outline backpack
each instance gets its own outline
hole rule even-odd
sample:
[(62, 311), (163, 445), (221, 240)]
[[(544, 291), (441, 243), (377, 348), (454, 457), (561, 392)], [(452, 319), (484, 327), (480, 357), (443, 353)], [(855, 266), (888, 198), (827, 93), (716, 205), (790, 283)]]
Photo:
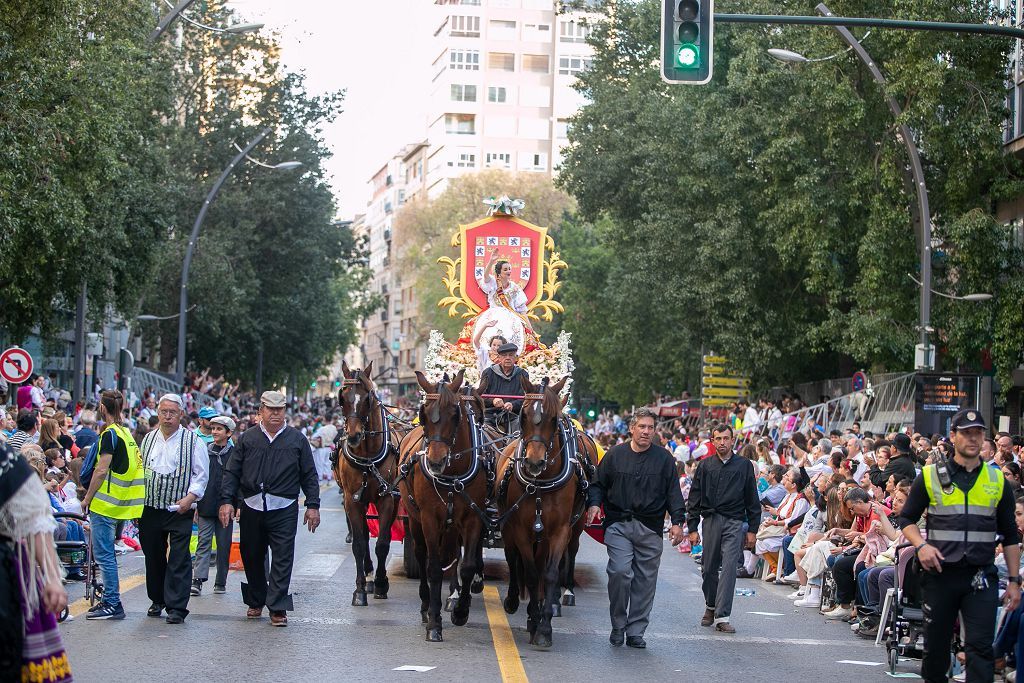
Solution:
[[(79, 476), (82, 485), (88, 491), (99, 454), (99, 450), (102, 442), (102, 432), (99, 439), (93, 444), (89, 448), (85, 454)], [(104, 430), (104, 432), (110, 431), (112, 437), (112, 445), (115, 450), (118, 440), (117, 431), (109, 428)]]

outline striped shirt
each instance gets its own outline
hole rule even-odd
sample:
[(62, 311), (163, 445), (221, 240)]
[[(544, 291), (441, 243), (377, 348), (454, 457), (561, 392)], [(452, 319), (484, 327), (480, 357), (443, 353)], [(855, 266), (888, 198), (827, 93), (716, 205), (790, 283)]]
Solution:
[(144, 437), (141, 451), (146, 483), (145, 506), (163, 509), (168, 509), (189, 493), (193, 493), (198, 500), (202, 498), (207, 485), (209, 469), (209, 457), (206, 445), (191, 431), (180, 428), (166, 439), (160, 429), (153, 430)]

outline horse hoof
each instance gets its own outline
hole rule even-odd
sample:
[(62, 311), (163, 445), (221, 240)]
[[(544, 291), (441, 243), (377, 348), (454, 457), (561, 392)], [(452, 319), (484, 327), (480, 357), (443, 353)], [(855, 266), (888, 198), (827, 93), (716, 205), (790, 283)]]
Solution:
[(509, 595), (503, 602), (503, 606), (506, 613), (511, 614), (515, 614), (518, 610), (520, 603), (518, 596)]
[(461, 609), (457, 607), (453, 610), (451, 619), (453, 624), (457, 626), (463, 626), (468, 622), (469, 614), (469, 605), (467, 604), (465, 608)]
[(352, 606), (367, 606), (367, 595), (365, 592), (355, 591), (352, 598)]
[(557, 602), (552, 605), (552, 617), (561, 617), (562, 615), (561, 604)]
[(387, 591), (376, 591), (372, 594), (374, 599), (379, 599), (384, 600), (388, 599)]
[(423, 610), (421, 612), (421, 622), (424, 624), (428, 623), (428, 616), (427, 611)]
[(575, 597), (573, 593), (567, 592), (562, 598), (561, 604), (565, 606), (575, 606), (576, 604)]
[(479, 594), (483, 592), (484, 582), (483, 577), (479, 575), (475, 575), (470, 587), (473, 594)]
[(426, 642), (443, 642), (442, 633), (441, 628), (433, 628), (427, 630), (426, 637)]
[(552, 643), (551, 635), (542, 633), (536, 633), (531, 643), (536, 647), (546, 649), (551, 647)]
[(372, 580), (368, 580), (365, 585), (365, 589), (367, 593), (375, 593), (375, 582)]
[(444, 608), (446, 612), (452, 612), (454, 608), (457, 601), (455, 597), (449, 597), (446, 601), (445, 608)]

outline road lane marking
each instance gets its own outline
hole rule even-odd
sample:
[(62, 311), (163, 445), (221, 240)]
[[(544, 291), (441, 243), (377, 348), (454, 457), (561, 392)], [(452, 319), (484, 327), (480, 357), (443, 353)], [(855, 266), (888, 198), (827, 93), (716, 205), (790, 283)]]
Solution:
[(784, 613), (765, 612), (757, 611), (746, 612), (750, 614), (765, 616), (784, 616)]
[(493, 643), (501, 674), (503, 683), (527, 683), (528, 679), (521, 660), (520, 655), (507, 619), (496, 586), (485, 586), (483, 594), (487, 616), (492, 636)]
[(846, 664), (858, 665), (865, 666), (880, 666), (884, 664), (884, 662), (876, 662), (853, 660), (839, 660), (835, 663)]
[(293, 576), (312, 577), (316, 577), (325, 579), (329, 579), (337, 572), (344, 560), (344, 555), (340, 553), (310, 553), (301, 559), (297, 564), (293, 572)]
[[(134, 575), (120, 580), (119, 583), (119, 590), (122, 595), (127, 592), (145, 583), (145, 575)], [(89, 602), (85, 597), (77, 600), (69, 605), (69, 614), (73, 617), (77, 617), (86, 612), (91, 606)]]

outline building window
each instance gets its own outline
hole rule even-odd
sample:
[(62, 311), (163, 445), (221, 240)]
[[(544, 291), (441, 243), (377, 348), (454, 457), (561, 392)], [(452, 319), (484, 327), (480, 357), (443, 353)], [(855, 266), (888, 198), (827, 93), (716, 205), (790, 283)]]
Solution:
[(445, 119), (445, 129), (447, 134), (463, 134), (470, 135), (475, 134), (475, 116), (471, 114), (446, 114)]
[(451, 84), (451, 101), (476, 102), (477, 100), (477, 86), (475, 85)]
[(585, 23), (575, 20), (560, 23), (560, 34), (559, 38), (561, 42), (566, 42), (585, 43), (589, 33), (589, 29)]
[(471, 153), (459, 153), (456, 165), (459, 168), (475, 168), (475, 154)]
[(546, 42), (550, 40), (550, 24), (525, 23), (523, 30), (523, 39), (529, 41), (541, 41)]
[(489, 168), (503, 168), (507, 169), (511, 168), (511, 153), (507, 152), (488, 152), (485, 156), (485, 166)]
[(522, 57), (522, 69), (524, 72), (537, 73), (549, 73), (550, 69), (550, 59), (548, 55), (536, 55), (524, 54)]
[(516, 36), (516, 22), (511, 20), (490, 20), (488, 27), (488, 38), (496, 40), (515, 40)]
[(559, 58), (559, 75), (576, 75), (590, 67), (592, 59), (588, 57), (576, 56), (564, 56)]
[(479, 70), (480, 58), (480, 54), (478, 50), (464, 50), (459, 49), (450, 51), (449, 67), (454, 70)]
[(487, 69), (511, 72), (515, 70), (515, 55), (512, 53), (504, 53), (490, 52), (488, 54)]
[(495, 103), (507, 103), (507, 88), (502, 86), (489, 86), (488, 91), (488, 102)]
[(457, 15), (451, 17), (451, 22), (450, 35), (458, 37), (480, 37), (480, 16), (469, 16)]
[(543, 171), (547, 171), (547, 155), (544, 153), (520, 153), (520, 167), (522, 170)]

